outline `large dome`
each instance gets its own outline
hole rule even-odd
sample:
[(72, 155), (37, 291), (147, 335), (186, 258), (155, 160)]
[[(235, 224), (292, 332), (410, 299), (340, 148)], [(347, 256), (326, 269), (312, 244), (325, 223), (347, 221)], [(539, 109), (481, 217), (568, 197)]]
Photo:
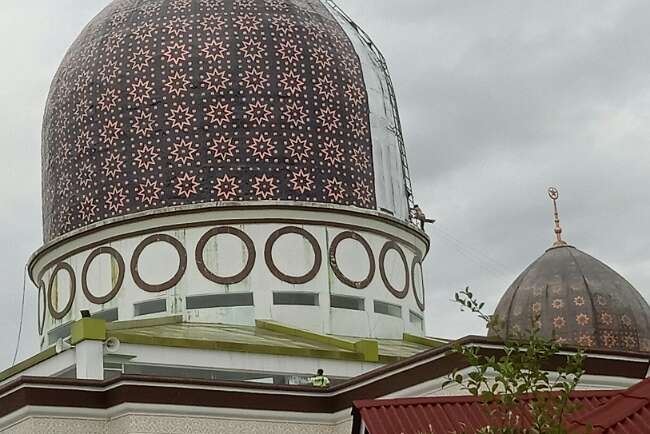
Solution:
[(381, 61), (352, 25), (332, 7), (315, 0), (120, 0), (109, 5), (84, 29), (67, 54), (53, 82), (45, 114), (43, 137), (43, 201), (44, 237), (46, 241), (101, 221), (151, 210), (211, 202), (276, 200), (329, 203), (375, 210), (407, 220), (409, 211), (399, 124), (389, 82)]
[(503, 336), (515, 337), (531, 329), (534, 319), (538, 319), (538, 326), (543, 336), (557, 338), (561, 343), (590, 348), (613, 350), (650, 352), (650, 307), (639, 292), (627, 281), (608, 266), (580, 250), (568, 245), (557, 245), (548, 250), (518, 277), (503, 296), (495, 312), (504, 327), (498, 333)]

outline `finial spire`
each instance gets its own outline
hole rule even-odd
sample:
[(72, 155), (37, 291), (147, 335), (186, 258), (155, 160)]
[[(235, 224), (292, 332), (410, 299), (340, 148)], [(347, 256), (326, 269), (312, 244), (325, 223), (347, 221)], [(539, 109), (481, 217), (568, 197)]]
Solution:
[(559, 193), (558, 189), (554, 187), (550, 187), (548, 190), (548, 196), (552, 199), (553, 203), (554, 211), (555, 227), (554, 231), (556, 235), (556, 240), (553, 244), (553, 248), (554, 247), (564, 246), (568, 244), (564, 241), (563, 241), (561, 236), (562, 232), (557, 205), (557, 201), (559, 197)]

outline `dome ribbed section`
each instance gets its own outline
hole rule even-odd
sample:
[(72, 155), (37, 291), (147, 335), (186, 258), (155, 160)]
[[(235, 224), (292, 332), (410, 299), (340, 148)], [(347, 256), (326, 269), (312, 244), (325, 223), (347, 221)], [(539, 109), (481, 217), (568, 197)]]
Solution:
[(48, 240), (104, 220), (149, 210), (223, 201), (266, 201), (281, 200), (328, 203), (370, 209), (377, 209), (369, 105), (361, 61), (350, 39), (330, 10), (318, 0), (119, 0), (112, 3), (85, 28), (67, 54), (53, 82), (45, 114), (43, 136), (43, 190), (44, 238)]
[(505, 328), (498, 334), (514, 337), (530, 330), (536, 317), (542, 335), (550, 338), (554, 336), (560, 343), (582, 347), (635, 352), (650, 352), (650, 307), (639, 292), (627, 281), (608, 266), (587, 254), (571, 246), (563, 246), (549, 249), (517, 278), (502, 298), (495, 312)]

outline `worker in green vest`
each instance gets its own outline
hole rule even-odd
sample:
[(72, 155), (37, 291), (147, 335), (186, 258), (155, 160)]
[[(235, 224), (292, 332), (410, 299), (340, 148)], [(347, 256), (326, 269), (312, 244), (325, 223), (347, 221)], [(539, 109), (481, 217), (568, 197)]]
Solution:
[(317, 374), (316, 376), (309, 378), (309, 382), (310, 382), (312, 386), (317, 387), (323, 388), (329, 386), (330, 382), (330, 381), (325, 375), (324, 377), (324, 373), (323, 369), (318, 369)]

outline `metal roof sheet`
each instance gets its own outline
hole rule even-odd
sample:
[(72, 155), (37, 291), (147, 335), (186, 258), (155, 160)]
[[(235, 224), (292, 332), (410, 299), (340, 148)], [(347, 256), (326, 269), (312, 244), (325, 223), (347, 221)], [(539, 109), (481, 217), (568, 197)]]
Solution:
[(569, 426), (570, 430), (580, 431), (589, 425), (593, 428), (589, 431), (594, 434), (645, 434), (650, 433), (650, 379), (646, 379), (638, 384), (618, 393), (604, 404), (578, 418)]
[[(457, 396), (453, 397), (435, 397), (356, 401), (353, 413), (356, 420), (355, 426), (360, 426), (359, 422), (363, 420), (368, 434), (421, 434), (425, 433), (446, 434), (462, 432), (472, 433), (488, 425), (494, 425), (497, 421), (488, 417), (482, 404), (477, 398), (470, 396)], [(580, 391), (573, 394), (573, 401), (580, 405), (580, 409), (573, 417), (578, 418), (600, 408), (613, 397), (618, 396), (619, 391)], [(527, 426), (531, 421), (524, 416), (523, 426)], [(647, 434), (650, 430), (641, 431)], [(626, 431), (610, 431), (617, 433)]]
[[(160, 323), (139, 323), (134, 321), (127, 325), (108, 330), (108, 334), (118, 338), (125, 343), (156, 345), (191, 348), (202, 348), (219, 350), (274, 354), (354, 360), (363, 360), (362, 354), (337, 346), (334, 342), (345, 340), (353, 343), (362, 338), (342, 337), (330, 335), (319, 335), (320, 339), (312, 339), (308, 333), (302, 336), (291, 335), (261, 327), (249, 326), (183, 322), (179, 320)], [(432, 348), (421, 344), (397, 340), (374, 340), (378, 342), (379, 363), (389, 363), (408, 358)]]

